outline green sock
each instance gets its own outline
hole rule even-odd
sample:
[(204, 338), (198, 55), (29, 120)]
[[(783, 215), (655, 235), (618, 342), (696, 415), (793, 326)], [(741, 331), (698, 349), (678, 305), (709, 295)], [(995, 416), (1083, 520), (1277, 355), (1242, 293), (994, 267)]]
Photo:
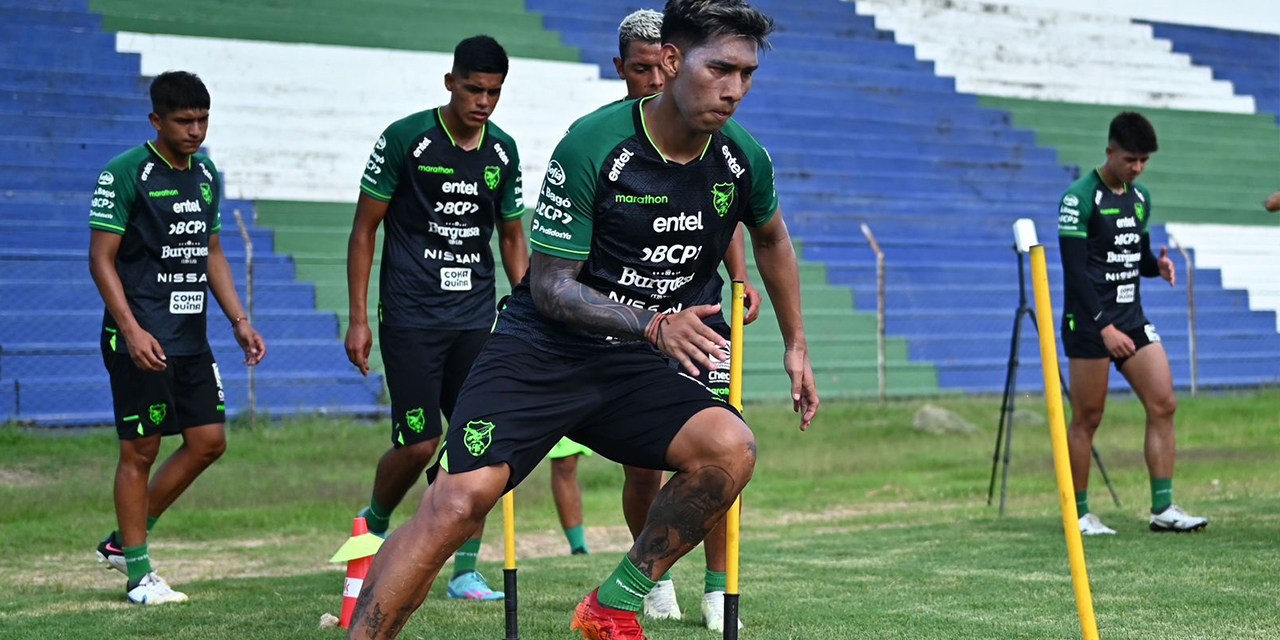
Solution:
[[(158, 521), (159, 517), (148, 516), (146, 523), (146, 533), (150, 534), (156, 522)], [(118, 530), (112, 531), (112, 538), (118, 545), (122, 544), (123, 538)]]
[(473, 538), (466, 541), (456, 552), (454, 558), (454, 571), (453, 578), (475, 570), (482, 540), (479, 538)]
[(147, 543), (141, 545), (130, 547), (124, 547), (122, 550), (125, 557), (128, 574), (128, 579), (129, 585), (135, 585), (152, 570), (150, 562)]
[(1077, 516), (1082, 517), (1090, 513), (1087, 495), (1087, 490), (1085, 491), (1081, 491), (1075, 492), (1075, 496), (1077, 509)]
[(628, 557), (624, 557), (617, 568), (599, 588), (597, 598), (603, 606), (626, 611), (637, 612), (641, 609), (644, 597), (652, 590), (656, 582), (650, 579), (634, 566)]
[(574, 527), (564, 529), (564, 532), (570, 546), (571, 553), (580, 551), (586, 553), (588, 550), (585, 540), (584, 525), (579, 525)]
[(704, 593), (710, 593), (716, 591), (725, 591), (727, 587), (727, 572), (716, 572), (706, 568), (705, 575), (705, 580)]
[(667, 572), (663, 574), (664, 575), (660, 577), (658, 581), (671, 581), (672, 577), (670, 571), (667, 571)]
[(392, 510), (385, 509), (379, 505), (375, 498), (371, 498), (369, 506), (363, 513), (370, 532), (377, 534), (384, 534), (388, 529)]
[(1158, 515), (1173, 503), (1173, 482), (1172, 478), (1152, 478), (1150, 481), (1151, 486), (1152, 502), (1151, 512)]

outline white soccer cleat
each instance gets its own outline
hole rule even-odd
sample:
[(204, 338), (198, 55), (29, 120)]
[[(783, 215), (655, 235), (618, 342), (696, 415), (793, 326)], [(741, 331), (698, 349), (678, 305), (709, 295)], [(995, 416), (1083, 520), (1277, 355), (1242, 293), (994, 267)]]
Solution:
[(646, 617), (656, 620), (662, 620), (666, 619), (679, 620), (683, 617), (677, 601), (673, 580), (660, 580), (655, 585), (651, 592), (645, 596), (643, 603), (643, 612)]
[(174, 590), (161, 578), (153, 571), (142, 578), (137, 586), (127, 592), (127, 599), (130, 604), (145, 605), (155, 605), (181, 602), (185, 602), (189, 599), (185, 594)]
[[(723, 633), (725, 624), (724, 607), (725, 591), (713, 591), (704, 594), (701, 605), (701, 610), (705, 627), (714, 632)], [(739, 630), (745, 628), (740, 618), (736, 622)]]
[(1115, 535), (1116, 531), (1104, 525), (1095, 513), (1089, 513), (1079, 519), (1079, 524), (1081, 535)]
[(1191, 516), (1176, 505), (1172, 504), (1159, 514), (1151, 514), (1149, 522), (1149, 526), (1152, 531), (1161, 532), (1191, 532), (1203, 530), (1208, 525), (1208, 519), (1201, 517)]

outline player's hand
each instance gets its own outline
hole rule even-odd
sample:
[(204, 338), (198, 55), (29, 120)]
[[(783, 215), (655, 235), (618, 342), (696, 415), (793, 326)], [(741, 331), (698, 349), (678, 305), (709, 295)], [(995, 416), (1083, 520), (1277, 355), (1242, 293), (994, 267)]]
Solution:
[(1162, 247), (1160, 255), (1158, 259), (1158, 266), (1161, 278), (1165, 279), (1171, 286), (1175, 286), (1176, 282), (1176, 269), (1174, 263), (1168, 256), (1168, 247)]
[(352, 322), (348, 328), (345, 343), (346, 351), (350, 362), (358, 368), (363, 376), (367, 376), (369, 372), (368, 360), (372, 345), (372, 335), (367, 322)]
[(758, 318), (762, 301), (762, 297), (758, 290), (748, 282), (744, 281), (745, 305), (743, 324), (746, 325), (751, 323)]
[(1264, 207), (1267, 211), (1274, 212), (1280, 211), (1280, 190), (1267, 198), (1264, 202)]
[(240, 347), (245, 352), (244, 364), (248, 366), (254, 366), (262, 360), (266, 352), (265, 342), (261, 335), (253, 328), (247, 319), (236, 323), (233, 329), (235, 338)]
[(806, 347), (793, 347), (787, 349), (784, 354), (784, 367), (791, 381), (791, 397), (793, 401), (793, 410), (801, 415), (800, 430), (805, 431), (809, 427), (811, 422), (816, 415), (820, 402), (808, 353)]
[(138, 327), (128, 334), (124, 335), (131, 359), (140, 370), (151, 372), (161, 372), (167, 368), (166, 357), (161, 346), (153, 336), (142, 328)]
[(699, 366), (709, 371), (718, 368), (719, 361), (716, 357), (727, 343), (724, 339), (703, 322), (703, 318), (714, 315), (720, 311), (720, 304), (692, 306), (678, 313), (672, 313), (662, 318), (661, 326), (654, 330), (654, 343), (656, 347), (679, 362), (685, 371), (694, 376), (699, 375)]
[(1113, 325), (1108, 325), (1101, 330), (1102, 337), (1108, 351), (1111, 355), (1117, 358), (1124, 358), (1132, 356), (1136, 351), (1135, 346), (1131, 338), (1127, 335), (1119, 330)]

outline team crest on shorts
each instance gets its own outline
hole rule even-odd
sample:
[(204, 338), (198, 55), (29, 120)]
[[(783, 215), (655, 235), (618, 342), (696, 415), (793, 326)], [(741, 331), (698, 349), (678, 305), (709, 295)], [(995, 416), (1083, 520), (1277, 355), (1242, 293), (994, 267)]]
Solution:
[(212, 204), (212, 192), (210, 183), (205, 183), (201, 182), (200, 185), (200, 189), (202, 197), (207, 204)]
[(717, 183), (712, 186), (713, 207), (717, 214), (722, 217), (726, 215), (733, 203), (735, 192), (735, 187), (734, 183)]
[(484, 179), (485, 183), (490, 190), (495, 190), (500, 182), (501, 168), (497, 166), (486, 166), (484, 170)]
[(167, 403), (162, 403), (149, 406), (149, 416), (153, 424), (160, 425), (165, 419), (167, 415)]
[(416, 408), (406, 412), (405, 417), (407, 426), (416, 433), (420, 433), (423, 431), (425, 424), (424, 412), (423, 408)]
[(464, 444), (473, 457), (478, 457), (485, 453), (491, 444), (492, 438), (492, 432), (495, 426), (492, 422), (478, 421), (469, 421), (464, 428)]

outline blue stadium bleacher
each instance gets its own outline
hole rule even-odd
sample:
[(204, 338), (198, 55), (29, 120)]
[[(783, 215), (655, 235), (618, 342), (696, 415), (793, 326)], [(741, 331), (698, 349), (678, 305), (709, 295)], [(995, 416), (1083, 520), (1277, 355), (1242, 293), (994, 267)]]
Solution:
[(1215, 79), (1228, 80), (1234, 84), (1237, 94), (1250, 95), (1255, 98), (1258, 110), (1273, 114), (1280, 123), (1280, 35), (1148, 21), (1136, 21), (1151, 25), (1156, 37), (1171, 40), (1174, 51), (1190, 55), (1194, 64), (1212, 68)]
[[(887, 332), (907, 338), (911, 359), (935, 363), (942, 388), (989, 393), (1003, 388), (1010, 330), (1017, 301), (1017, 269), (1012, 250), (1011, 222), (1020, 217), (1034, 218), (1049, 255), (1050, 278), (1055, 287), (1061, 282), (1056, 245), (1056, 199), (1080, 173), (1080, 167), (1060, 165), (1052, 149), (1037, 146), (1032, 132), (1014, 128), (1007, 112), (978, 107), (977, 96), (956, 93), (953, 80), (936, 75), (932, 63), (917, 60), (912, 47), (895, 43), (893, 34), (876, 29), (873, 19), (855, 14), (853, 3), (829, 0), (798, 3), (758, 0), (754, 3), (775, 18), (779, 26), (737, 118), (771, 151), (791, 232), (802, 241), (804, 258), (826, 263), (830, 284), (853, 287), (856, 310), (874, 310), (874, 258), (859, 226), (868, 222), (886, 252), (888, 268)], [(1279, 341), (1272, 312), (1250, 312), (1244, 292), (1223, 290), (1218, 272), (1197, 269), (1199, 384), (1230, 386), (1280, 381)], [(565, 44), (581, 47), (583, 61), (600, 64), (602, 75), (613, 78), (617, 23), (641, 5), (631, 0), (528, 0), (528, 9), (543, 14), (545, 27), (560, 31)], [(1190, 384), (1185, 289), (1170, 290), (1153, 281), (1143, 289), (1148, 315), (1163, 334), (1178, 386)], [(1020, 388), (1041, 388), (1034, 333), (1024, 334)], [(1162, 226), (1152, 228), (1153, 246), (1167, 243)], [(1112, 386), (1124, 386), (1121, 376), (1113, 376)]]
[[(111, 157), (155, 135), (145, 117), (150, 108), (137, 54), (117, 54), (114, 35), (100, 31), (101, 18), (89, 12), (84, 0), (39, 0), (35, 3), (0, 0), (0, 132), (0, 225), (0, 419), (51, 425), (103, 423), (112, 421), (111, 399), (98, 345), (103, 306), (87, 271), (87, 203), (95, 175)], [(297, 282), (291, 258), (274, 253), (272, 231), (252, 225), (253, 202), (228, 201), (223, 203), (224, 227), (222, 243), (243, 297), (245, 292), (245, 248), (231, 213), (237, 209), (245, 216), (255, 255), (255, 324), (268, 342), (268, 356), (254, 373), (258, 410), (275, 415), (318, 412), (369, 414), (383, 411), (377, 404), (382, 385), (379, 377), (363, 378), (347, 364), (334, 314), (316, 312), (314, 286)], [(222, 373), (230, 415), (246, 410), (249, 374), (216, 301), (209, 308), (210, 339)]]

